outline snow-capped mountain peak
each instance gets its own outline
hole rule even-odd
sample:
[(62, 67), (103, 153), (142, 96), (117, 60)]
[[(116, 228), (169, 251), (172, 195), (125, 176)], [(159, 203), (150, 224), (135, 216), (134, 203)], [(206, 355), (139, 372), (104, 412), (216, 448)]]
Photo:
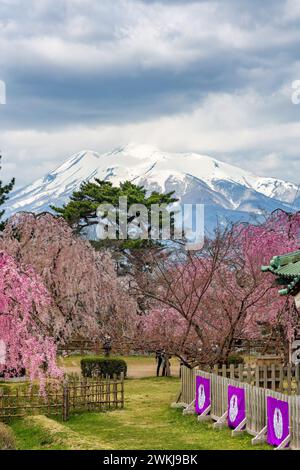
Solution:
[(206, 216), (209, 221), (221, 216), (235, 220), (239, 219), (245, 220), (254, 214), (269, 212), (279, 207), (289, 211), (293, 203), (295, 208), (300, 208), (300, 199), (297, 195), (297, 185), (273, 178), (259, 177), (245, 170), (208, 156), (196, 153), (172, 153), (162, 151), (153, 146), (134, 144), (130, 144), (125, 147), (119, 148), (101, 155), (91, 150), (85, 150), (73, 155), (53, 171), (24, 188), (14, 192), (6, 206), (6, 215), (9, 216), (20, 210), (37, 212), (49, 210), (50, 205), (60, 206), (68, 201), (71, 194), (78, 189), (83, 181), (91, 181), (96, 177), (100, 179), (110, 181), (116, 185), (127, 180), (145, 186), (148, 190), (169, 191), (174, 190), (176, 195), (185, 203), (204, 203), (206, 207)]

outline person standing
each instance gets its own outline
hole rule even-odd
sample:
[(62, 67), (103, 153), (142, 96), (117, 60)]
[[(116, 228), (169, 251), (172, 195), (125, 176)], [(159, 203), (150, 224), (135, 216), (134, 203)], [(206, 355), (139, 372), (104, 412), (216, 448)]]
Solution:
[(170, 368), (170, 364), (169, 355), (164, 351), (163, 355), (162, 368), (162, 376), (165, 376), (170, 377), (171, 375)]
[(112, 339), (110, 335), (106, 334), (104, 337), (103, 350), (104, 348), (104, 356), (109, 358), (112, 347)]
[(161, 349), (156, 351), (156, 359), (157, 365), (156, 376), (159, 377), (160, 368), (162, 367), (163, 363), (163, 359), (164, 351)]

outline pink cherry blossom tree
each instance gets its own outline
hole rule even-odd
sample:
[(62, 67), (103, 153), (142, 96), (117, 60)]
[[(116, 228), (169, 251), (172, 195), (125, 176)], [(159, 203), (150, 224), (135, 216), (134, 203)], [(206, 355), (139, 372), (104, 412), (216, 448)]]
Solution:
[(103, 250), (97, 252), (88, 241), (74, 234), (66, 222), (60, 217), (56, 217), (48, 213), (36, 215), (29, 213), (19, 213), (9, 220), (0, 240), (0, 247), (14, 257), (22, 267), (32, 266), (37, 274), (40, 275), (51, 296), (53, 309), (52, 335), (57, 343), (63, 344), (75, 337), (99, 340), (106, 334), (112, 335), (113, 344), (120, 346), (131, 340), (136, 308), (135, 301), (127, 294), (124, 278), (121, 282), (117, 275), (113, 259), (108, 251)]
[(139, 273), (139, 264), (134, 277), (134, 285), (132, 290), (139, 297), (144, 297), (148, 300), (147, 305), (149, 312), (141, 318), (139, 329), (144, 333), (138, 337), (146, 349), (152, 350), (155, 344), (157, 349), (163, 348), (170, 354), (175, 354), (184, 362), (196, 357), (206, 362), (212, 359), (212, 352), (215, 340), (215, 333), (207, 335), (212, 329), (211, 320), (203, 308), (216, 272), (222, 265), (228, 254), (232, 244), (230, 233), (218, 232), (213, 240), (206, 240), (203, 250), (199, 252), (185, 252), (180, 249), (169, 252), (168, 250), (147, 252), (141, 266), (149, 265), (149, 270), (142, 269)]
[(283, 342), (287, 360), (288, 343), (292, 339), (295, 327), (299, 321), (299, 315), (290, 299), (280, 297), (273, 276), (262, 272), (261, 265), (269, 263), (271, 256), (299, 249), (300, 214), (291, 215), (281, 211), (277, 211), (259, 225), (240, 225), (216, 234), (215, 240), (207, 240), (202, 251), (198, 253), (190, 253), (185, 256), (180, 252), (175, 260), (172, 252), (172, 262), (166, 262), (160, 255), (152, 258), (152, 269), (150, 275), (136, 276), (136, 289), (140, 296), (143, 293), (153, 304), (149, 314), (142, 318), (140, 328), (144, 332), (145, 344), (155, 344), (168, 350), (169, 354), (177, 354), (184, 362), (189, 358), (196, 358), (198, 362), (213, 363), (226, 361), (233, 349), (237, 339), (261, 339), (267, 344), (270, 338), (274, 336), (279, 346)]
[(51, 300), (49, 294), (40, 279), (31, 268), (22, 269), (12, 257), (0, 251), (0, 339), (2, 347), (2, 360), (0, 366), (0, 372), (9, 375), (9, 371), (17, 372), (24, 368), (31, 380), (38, 379), (42, 387), (47, 376), (56, 377), (62, 377), (62, 372), (56, 367), (56, 347), (53, 339), (46, 332), (50, 330), (51, 318), (49, 311)]

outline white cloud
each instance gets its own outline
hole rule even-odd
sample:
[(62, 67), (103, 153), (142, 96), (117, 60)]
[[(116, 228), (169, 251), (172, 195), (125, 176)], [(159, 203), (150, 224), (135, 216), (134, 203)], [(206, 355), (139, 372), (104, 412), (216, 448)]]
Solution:
[[(300, 131), (300, 122), (263, 123), (261, 112), (267, 101), (253, 92), (243, 95), (215, 94), (210, 96), (191, 113), (181, 113), (174, 116), (159, 118), (134, 124), (86, 126), (66, 127), (59, 131), (47, 132), (33, 130), (19, 131), (6, 131), (2, 136), (2, 148), (6, 157), (3, 164), (7, 176), (17, 176), (18, 180), (29, 182), (51, 170), (71, 154), (87, 148), (101, 152), (107, 151), (120, 145), (125, 145), (132, 141), (154, 145), (168, 151), (195, 151), (206, 153), (250, 170), (257, 174), (284, 178), (297, 182), (299, 160), (297, 156)], [(285, 157), (287, 153), (292, 156), (289, 166), (285, 166)], [(18, 169), (22, 167), (22, 176), (18, 178)]]
[(21, 58), (26, 63), (36, 61), (61, 67), (81, 67), (93, 70), (105, 70), (126, 67), (164, 68), (169, 67), (180, 68), (206, 57), (211, 57), (221, 51), (229, 53), (235, 50), (265, 50), (270, 47), (287, 44), (300, 39), (300, 31), (296, 28), (283, 28), (285, 15), (280, 18), (281, 10), (274, 8), (274, 20), (267, 23), (258, 21), (249, 13), (245, 12), (239, 16), (230, 7), (230, 2), (197, 2), (185, 4), (159, 3), (145, 3), (132, 0), (117, 0), (112, 4), (111, 0), (93, 1), (78, 1), (60, 0), (57, 5), (45, 0), (17, 1), (7, 8), (8, 13), (0, 22), (0, 48), (5, 54), (5, 61), (15, 63)]
[[(300, 18), (299, 0), (265, 2), (251, 1), (147, 2), (132, 0), (56, 0), (0, 0), (0, 72), (9, 77), (23, 101), (0, 136), (0, 147), (3, 152), (3, 171), (5, 177), (16, 176), (20, 185), (50, 170), (70, 154), (88, 147), (100, 152), (134, 141), (155, 145), (166, 150), (193, 150), (207, 153), (267, 176), (280, 176), (293, 180), (297, 179), (299, 161), (300, 107), (291, 106), (291, 82), (300, 78), (299, 53), (300, 27), (296, 20)], [(86, 88), (90, 86), (90, 77), (107, 78), (106, 88), (96, 90), (99, 101), (75, 95), (67, 97), (75, 79), (79, 81), (78, 90), (85, 96), (82, 76), (87, 79)], [(110, 97), (107, 83), (117, 79), (118, 90), (112, 89)], [(85, 118), (90, 110), (94, 117), (89, 123)], [(115, 123), (120, 116), (124, 116), (122, 123)], [(23, 90), (22, 79), (27, 80)], [(32, 75), (36, 81), (31, 84)]]

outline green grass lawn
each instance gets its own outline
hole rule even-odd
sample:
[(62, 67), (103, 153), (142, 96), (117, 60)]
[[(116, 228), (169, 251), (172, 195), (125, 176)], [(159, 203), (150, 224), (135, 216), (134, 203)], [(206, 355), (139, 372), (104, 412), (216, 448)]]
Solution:
[[(199, 423), (195, 415), (189, 416), (183, 416), (181, 410), (170, 408), (170, 403), (174, 400), (180, 385), (179, 378), (142, 378), (140, 379), (130, 379), (125, 382), (125, 391), (126, 403), (124, 409), (103, 413), (88, 413), (73, 415), (67, 423), (63, 423), (41, 416), (28, 417), (22, 420), (15, 421), (12, 426), (17, 438), (18, 448), (23, 449), (105, 449), (109, 450), (138, 449), (178, 450), (225, 449), (252, 449), (251, 442), (251, 437), (247, 434), (232, 438), (229, 429), (214, 430), (211, 423)], [(269, 448), (266, 446), (260, 446), (255, 448)]]
[[(155, 363), (155, 357), (150, 355), (141, 356), (141, 355), (122, 356), (120, 355), (111, 355), (111, 357), (119, 357), (123, 359), (128, 363), (134, 365), (142, 363), (146, 364), (151, 363)], [(65, 357), (61, 356), (58, 357), (58, 365), (63, 367), (66, 366), (76, 366), (80, 367), (80, 360), (85, 357), (87, 356), (85, 355), (76, 354), (72, 354), (70, 355)], [(88, 355), (89, 357), (93, 355), (92, 353)], [(103, 358), (105, 356), (99, 355)]]

